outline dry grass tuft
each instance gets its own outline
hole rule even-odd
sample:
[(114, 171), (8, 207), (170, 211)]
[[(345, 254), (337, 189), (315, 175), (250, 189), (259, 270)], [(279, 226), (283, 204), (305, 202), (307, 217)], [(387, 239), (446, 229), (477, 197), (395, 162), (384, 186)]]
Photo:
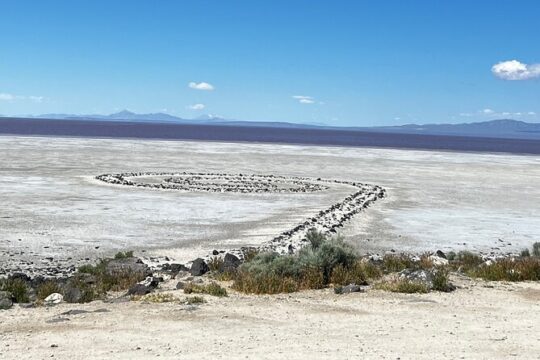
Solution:
[(200, 285), (191, 283), (187, 283), (184, 288), (184, 294), (207, 294), (218, 297), (224, 297), (228, 296), (226, 289), (222, 287), (218, 284), (214, 282), (209, 283), (211, 284), (204, 285)]
[(428, 293), (429, 289), (426, 285), (420, 282), (412, 281), (404, 279), (394, 279), (385, 281), (375, 284), (374, 288), (382, 290), (387, 291), (398, 293)]

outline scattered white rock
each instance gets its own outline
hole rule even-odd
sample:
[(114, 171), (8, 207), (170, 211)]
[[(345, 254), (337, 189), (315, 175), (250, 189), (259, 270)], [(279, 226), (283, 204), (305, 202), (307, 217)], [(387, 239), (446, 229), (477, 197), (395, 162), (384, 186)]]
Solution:
[(44, 299), (45, 306), (46, 305), (50, 306), (52, 305), (56, 305), (62, 302), (63, 301), (63, 297), (61, 294), (57, 293), (52, 293)]
[(448, 265), (449, 261), (447, 259), (434, 255), (430, 255), (429, 258), (433, 264), (433, 265), (438, 266), (443, 266)]

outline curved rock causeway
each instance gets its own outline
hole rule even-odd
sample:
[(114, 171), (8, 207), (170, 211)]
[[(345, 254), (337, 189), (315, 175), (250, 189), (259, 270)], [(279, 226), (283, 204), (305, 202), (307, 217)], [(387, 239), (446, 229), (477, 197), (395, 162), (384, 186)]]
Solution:
[[(360, 183), (356, 182), (302, 177), (287, 177), (271, 175), (246, 174), (206, 173), (180, 172), (132, 172), (130, 173), (108, 174), (99, 175), (95, 179), (111, 184), (156, 189), (172, 190), (189, 192), (244, 193), (307, 193), (327, 190), (334, 184), (347, 185), (354, 189), (350, 195), (326, 209), (320, 211), (294, 227), (281, 233), (269, 241), (259, 246), (258, 251), (273, 251), (283, 254), (296, 252), (307, 243), (306, 236), (309, 229), (315, 229), (326, 234), (336, 233), (338, 228), (342, 227), (347, 221), (367, 207), (373, 202), (385, 196), (386, 190), (379, 186)], [(229, 250), (227, 251), (243, 258), (244, 249)]]

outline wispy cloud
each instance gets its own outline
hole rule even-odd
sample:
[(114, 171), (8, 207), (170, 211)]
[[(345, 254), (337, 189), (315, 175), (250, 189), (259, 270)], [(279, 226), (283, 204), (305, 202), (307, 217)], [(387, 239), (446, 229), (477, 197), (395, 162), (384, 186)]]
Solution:
[(3, 101), (12, 101), (16, 99), (16, 96), (12, 95), (13, 94), (4, 93), (0, 93), (0, 100)]
[(295, 95), (291, 97), (299, 101), (299, 103), (304, 104), (312, 104), (315, 102), (314, 98), (310, 96), (299, 95)]
[(28, 100), (37, 103), (39, 103), (43, 102), (45, 98), (42, 96), (32, 96), (34, 95), (29, 96), (17, 95), (6, 93), (0, 93), (0, 101), (6, 101), (10, 102), (17, 101), (21, 101)]
[(532, 79), (540, 76), (540, 64), (528, 64), (522, 63), (516, 60), (506, 61), (500, 62), (492, 66), (492, 71), (494, 75), (502, 79), (507, 80), (523, 80)]
[(44, 98), (43, 96), (28, 96), (28, 99), (34, 102), (39, 103), (43, 102)]
[(205, 107), (205, 105), (201, 103), (196, 103), (198, 104), (189, 105), (188, 108), (192, 110), (203, 110)]
[(500, 112), (489, 108), (484, 108), (486, 109), (479, 110), (475, 112), (468, 112), (460, 113), (459, 116), (464, 117), (485, 117), (492, 118), (511, 117), (534, 116), (536, 116), (536, 112), (532, 111), (512, 112), (504, 111)]
[(187, 85), (191, 88), (197, 90), (211, 91), (214, 90), (214, 86), (208, 83), (204, 82), (197, 83), (195, 82), (191, 82)]

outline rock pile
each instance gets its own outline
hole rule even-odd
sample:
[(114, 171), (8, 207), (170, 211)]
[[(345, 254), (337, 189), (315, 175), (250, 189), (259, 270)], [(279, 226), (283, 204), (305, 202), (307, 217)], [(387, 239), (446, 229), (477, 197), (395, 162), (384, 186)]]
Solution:
[[(385, 190), (379, 186), (348, 181), (317, 179), (302, 177), (287, 177), (271, 175), (180, 172), (176, 173), (158, 172), (133, 172), (129, 173), (109, 174), (98, 175), (96, 179), (110, 184), (185, 191), (252, 193), (306, 193), (326, 190), (333, 184), (347, 185), (357, 190), (341, 201), (307, 219), (293, 228), (285, 231), (261, 246), (258, 250), (263, 251), (273, 251), (283, 254), (296, 252), (307, 244), (306, 237), (309, 230), (314, 229), (328, 235), (333, 234), (355, 215), (367, 207), (373, 202), (385, 196)], [(240, 258), (244, 257), (242, 249), (230, 250), (230, 254)]]

